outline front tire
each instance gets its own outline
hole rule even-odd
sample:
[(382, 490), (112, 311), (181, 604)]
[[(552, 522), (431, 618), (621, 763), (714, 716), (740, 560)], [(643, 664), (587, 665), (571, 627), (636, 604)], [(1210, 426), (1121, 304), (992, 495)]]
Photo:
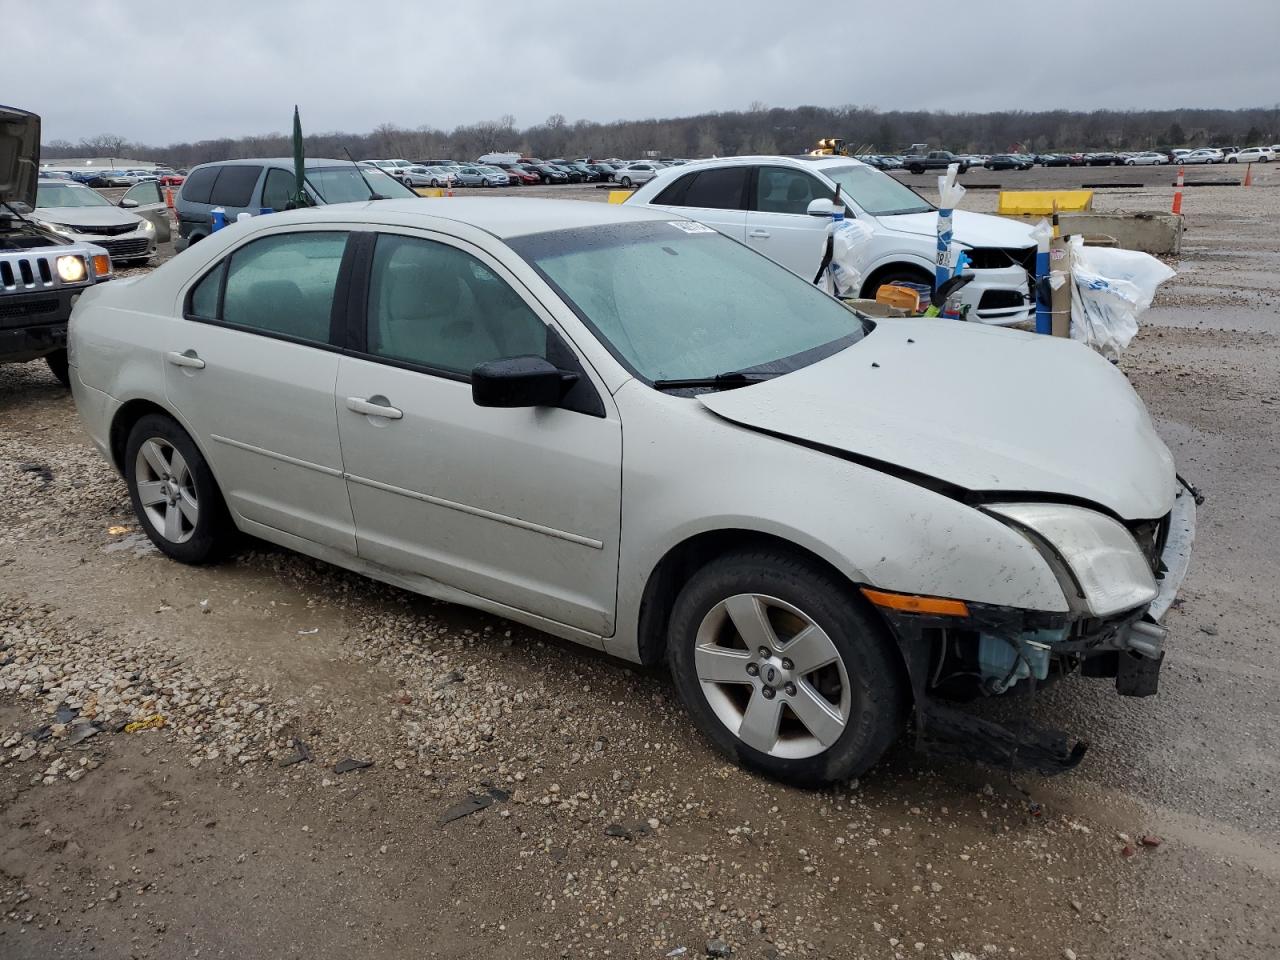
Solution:
[(54, 377), (65, 387), (70, 388), (68, 356), (67, 350), (62, 348), (45, 356), (45, 361)]
[(861, 775), (875, 763), (904, 729), (908, 694), (904, 671), (884, 626), (859, 601), (853, 586), (817, 563), (781, 550), (762, 549), (726, 555), (694, 574), (676, 600), (669, 627), (668, 658), (677, 692), (700, 729), (718, 748), (744, 766), (792, 784), (816, 786)]
[(202, 564), (221, 559), (235, 541), (235, 529), (214, 477), (203, 455), (180, 425), (166, 414), (148, 414), (137, 421), (129, 433), (125, 455), (125, 478), (135, 513), (151, 541), (165, 554), (183, 563)]

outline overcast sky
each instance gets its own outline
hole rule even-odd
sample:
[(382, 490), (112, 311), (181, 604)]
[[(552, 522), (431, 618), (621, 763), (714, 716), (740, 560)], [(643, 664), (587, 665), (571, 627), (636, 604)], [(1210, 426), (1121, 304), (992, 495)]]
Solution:
[(42, 114), (44, 142), (110, 133), (153, 144), (288, 130), (295, 101), (308, 131), (368, 131), (381, 123), (445, 128), (511, 114), (522, 128), (555, 114), (602, 121), (741, 109), (758, 100), (772, 106), (860, 104), (886, 109), (1070, 109), (1270, 106), (1280, 100), (1280, 0), (1248, 0), (1228, 5), (1182, 0), (985, 0), (896, 2), (763, 0), (619, 0), (551, 3), (505, 0), (221, 0), (152, 4), (106, 0), (0, 0), (0, 100)]

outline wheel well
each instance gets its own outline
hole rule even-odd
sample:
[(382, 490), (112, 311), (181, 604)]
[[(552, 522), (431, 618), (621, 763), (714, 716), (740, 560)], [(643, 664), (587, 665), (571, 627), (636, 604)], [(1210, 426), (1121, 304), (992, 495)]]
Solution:
[(883, 265), (872, 272), (864, 283), (861, 292), (862, 298), (873, 298), (884, 278), (893, 274), (908, 273), (919, 276), (919, 282), (932, 285), (935, 277), (924, 268), (908, 262), (898, 261)]
[(666, 654), (667, 628), (676, 598), (683, 586), (694, 573), (717, 558), (730, 552), (752, 548), (768, 548), (784, 551), (822, 566), (842, 581), (848, 582), (844, 574), (818, 555), (783, 538), (751, 530), (729, 529), (699, 534), (675, 546), (659, 561), (649, 578), (642, 596), (638, 621), (638, 644), (641, 661), (650, 666), (661, 663)]
[(134, 425), (145, 415), (155, 413), (171, 416), (167, 410), (152, 401), (139, 399), (126, 402), (116, 414), (112, 422), (109, 433), (109, 446), (113, 463), (117, 470), (123, 475), (125, 471), (125, 450), (129, 435)]

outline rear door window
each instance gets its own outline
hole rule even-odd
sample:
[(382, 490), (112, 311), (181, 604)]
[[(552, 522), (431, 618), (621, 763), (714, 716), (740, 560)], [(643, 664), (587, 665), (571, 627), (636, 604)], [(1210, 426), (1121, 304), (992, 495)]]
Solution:
[(335, 290), (348, 234), (337, 230), (280, 234), (253, 241), (236, 250), (230, 258), (219, 318), (228, 324), (313, 343), (328, 343)]
[(236, 164), (223, 167), (212, 189), (210, 202), (216, 205), (227, 207), (248, 207), (255, 187), (263, 168), (258, 165), (244, 165)]

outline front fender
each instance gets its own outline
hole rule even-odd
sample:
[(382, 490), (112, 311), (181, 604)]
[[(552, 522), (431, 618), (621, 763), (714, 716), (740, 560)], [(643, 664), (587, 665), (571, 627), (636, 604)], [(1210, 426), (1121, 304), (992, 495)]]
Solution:
[(621, 656), (638, 659), (637, 624), (645, 586), (664, 556), (694, 536), (719, 531), (753, 531), (781, 539), (824, 560), (854, 584), (866, 584), (896, 592), (931, 595), (1047, 612), (1063, 612), (1069, 609), (1057, 578), (1034, 545), (1010, 528), (959, 500), (880, 470), (727, 422), (692, 400), (663, 395), (631, 380), (615, 394), (624, 424), (623, 504), (618, 599), (618, 631), (608, 648)]

